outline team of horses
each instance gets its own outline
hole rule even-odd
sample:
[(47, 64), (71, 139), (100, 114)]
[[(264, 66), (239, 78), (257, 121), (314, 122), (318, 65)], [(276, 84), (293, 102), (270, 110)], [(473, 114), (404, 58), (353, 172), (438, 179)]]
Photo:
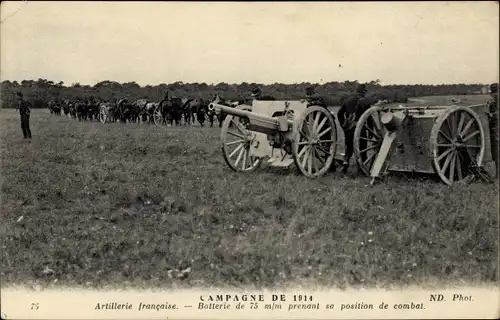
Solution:
[(105, 101), (101, 99), (93, 97), (58, 100), (53, 100), (48, 103), (48, 109), (52, 115), (60, 116), (64, 113), (65, 116), (82, 121), (87, 120), (91, 121), (93, 120), (100, 121), (104, 123), (110, 122), (135, 123), (153, 123), (157, 125), (194, 125), (197, 121), (203, 128), (207, 119), (211, 128), (217, 118), (220, 128), (226, 115), (209, 109), (210, 102), (215, 101), (219, 103), (230, 107), (234, 107), (245, 102), (242, 100), (238, 101), (234, 101), (223, 99), (217, 94), (210, 100), (206, 100), (198, 97), (190, 98), (166, 97), (160, 101), (155, 102), (148, 99), (140, 99), (132, 101), (125, 98), (112, 101)]

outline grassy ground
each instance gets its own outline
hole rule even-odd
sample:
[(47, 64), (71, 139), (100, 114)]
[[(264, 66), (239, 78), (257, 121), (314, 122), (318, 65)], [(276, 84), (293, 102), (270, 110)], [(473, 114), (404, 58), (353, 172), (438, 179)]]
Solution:
[(22, 139), (19, 117), (13, 110), (0, 110), (2, 193), (1, 197), (2, 285), (25, 284), (100, 287), (111, 285), (144, 287), (213, 286), (281, 286), (304, 283), (343, 288), (349, 286), (385, 287), (412, 284), (422, 285), (497, 282), (498, 275), (498, 186), (479, 184), (449, 187), (439, 182), (391, 176), (386, 183), (369, 188), (369, 178), (333, 173), (316, 180), (310, 180), (291, 170), (264, 168), (249, 175), (234, 173), (224, 163), (219, 147), (219, 128), (168, 128), (149, 125), (82, 123), (62, 117), (52, 117), (44, 110), (35, 110), (32, 115), (33, 142), (28, 143)]

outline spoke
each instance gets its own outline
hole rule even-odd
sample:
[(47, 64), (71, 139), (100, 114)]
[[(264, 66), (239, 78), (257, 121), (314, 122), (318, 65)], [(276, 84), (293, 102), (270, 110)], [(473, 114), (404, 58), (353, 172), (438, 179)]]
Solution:
[[(363, 162), (364, 165), (368, 165), (367, 164), (370, 160), (374, 159), (374, 157), (378, 154), (375, 152), (373, 153), (367, 157), (368, 158), (364, 161)], [(371, 166), (370, 167), (371, 169)]]
[(244, 136), (234, 132), (228, 130), (227, 133), (234, 136), (238, 137), (242, 139), (246, 139), (245, 138)]
[(299, 161), (301, 157), (302, 157), (309, 147), (307, 144), (306, 147), (305, 145), (299, 153), (297, 157), (297, 158)]
[(361, 140), (372, 141), (370, 142), (378, 143), (381, 141), (379, 140), (373, 139), (362, 137), (360, 137)]
[(448, 149), (440, 155), (437, 158), (438, 164), (439, 162), (439, 160), (440, 162), (442, 158), (447, 155), (454, 150), (451, 148)]
[(369, 127), (365, 121), (364, 127), (375, 136), (379, 138), (381, 138), (381, 135), (380, 137), (379, 133), (376, 132), (369, 128)]
[(469, 135), (465, 138), (462, 140), (465, 142), (469, 140), (473, 137), (480, 133), (480, 131), (478, 130), (474, 132)]
[(451, 157), (452, 159), (453, 154), (448, 154), (448, 155), (443, 166), (441, 170), (441, 173), (446, 176), (446, 170), (447, 170), (450, 163)]
[(452, 144), (446, 144), (438, 143), (437, 146), (440, 147), (451, 147), (454, 145)]
[(319, 146), (318, 144), (317, 149), (325, 153), (326, 155), (331, 156), (331, 154), (329, 150), (324, 150), (326, 149), (322, 146)]
[(452, 142), (452, 139), (450, 138), (440, 129), (439, 134), (440, 134), (446, 139), (450, 142)]
[(242, 134), (245, 134), (245, 130), (246, 132), (245, 128), (242, 128), (241, 123), (237, 121), (234, 120), (234, 118), (232, 118), (231, 121), (237, 128)]
[(456, 123), (456, 113), (452, 113), (449, 118), (450, 124), (452, 131), (452, 136), (456, 135), (458, 133)]
[(244, 148), (244, 153), (243, 158), (242, 169), (245, 170), (246, 168), (247, 160), (248, 156), (248, 152), (246, 148)]
[(331, 130), (332, 129), (329, 125), (329, 127), (325, 129), (325, 130), (318, 134), (318, 139), (320, 138), (325, 134)]
[(452, 156), (451, 157), (451, 164), (449, 176), (449, 179), (452, 183), (454, 180), (455, 169), (456, 157), (456, 152), (453, 152)]
[(457, 152), (455, 158), (457, 171), (458, 179), (459, 181), (463, 179), (462, 168), (461, 169), (460, 154), (458, 153)]
[(315, 172), (315, 173), (319, 172), (318, 164), (317, 163), (318, 161), (316, 155), (316, 150), (317, 149), (313, 148), (313, 153), (315, 153), (311, 156), (312, 160), (313, 168)]
[(240, 144), (229, 156), (229, 158), (232, 158), (243, 146), (243, 144)]
[[(317, 131), (320, 132), (326, 122), (328, 118), (325, 116), (323, 120), (320, 123), (317, 128)], [(320, 137), (319, 135), (318, 138)]]
[[(379, 111), (375, 111), (377, 112), (371, 114), (371, 116), (375, 125), (377, 132), (381, 134), (383, 130), (382, 131), (382, 127), (380, 123), (381, 116)], [(376, 113), (377, 117), (374, 116)]]
[(316, 148), (314, 148), (314, 151), (316, 155), (316, 158), (320, 161), (323, 166), (325, 165), (326, 161), (324, 161)]
[(332, 143), (335, 141), (332, 139), (328, 140), (320, 140), (316, 143), (318, 144), (325, 143)]
[(307, 152), (306, 151), (303, 159), (301, 165), (302, 168), (305, 168), (306, 161), (308, 160), (309, 152), (310, 149), (308, 147)]
[(459, 134), (462, 130), (463, 125), (465, 120), (465, 114), (466, 113), (462, 112), (460, 118), (457, 130), (458, 133), (459, 131)]
[(239, 143), (243, 143), (245, 141), (243, 140), (239, 139), (241, 140), (237, 140), (230, 142), (226, 143), (225, 142), (226, 146), (228, 146)]
[(246, 149), (242, 148), (239, 153), (234, 165), (236, 168), (238, 165), (239, 161), (240, 161), (243, 154), (245, 150)]
[(317, 111), (316, 116), (314, 119), (313, 128), (312, 127), (313, 131), (312, 129), (313, 134), (316, 133), (317, 128), (319, 120), (321, 114), (322, 113), (318, 112)]
[(460, 133), (462, 136), (468, 131), (475, 120), (474, 118), (471, 118), (464, 128)]
[(302, 142), (298, 142), (297, 145), (305, 145), (309, 144), (309, 141), (300, 141)]
[(308, 159), (308, 173), (311, 174), (312, 174), (313, 158), (312, 152), (311, 148), (309, 152)]
[(450, 114), (451, 115), (447, 118), (446, 118), (445, 122), (447, 127), (448, 127), (450, 134), (451, 135), (453, 136), (454, 133), (450, 124), (449, 119), (452, 115)]
[(372, 150), (378, 147), (378, 145), (373, 145), (371, 146), (366, 148), (362, 150), (360, 150), (360, 153), (364, 153), (366, 151)]
[(464, 147), (469, 148), (480, 148), (483, 146), (479, 145), (463, 145)]

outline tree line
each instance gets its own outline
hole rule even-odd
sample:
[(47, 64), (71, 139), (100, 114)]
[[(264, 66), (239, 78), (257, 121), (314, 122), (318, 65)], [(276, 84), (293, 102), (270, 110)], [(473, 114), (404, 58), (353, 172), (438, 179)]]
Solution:
[[(303, 98), (307, 87), (314, 86), (317, 92), (328, 100), (330, 105), (339, 105), (342, 99), (354, 91), (359, 81), (332, 82), (317, 84), (306, 82), (291, 84), (276, 83), (272, 84), (243, 83), (237, 84), (220, 83), (216, 84), (175, 82), (170, 84), (165, 84), (140, 86), (135, 82), (120, 83), (115, 81), (102, 81), (92, 86), (75, 83), (69, 85), (40, 78), (36, 80), (24, 80), (20, 82), (6, 80), (1, 82), (1, 108), (15, 108), (15, 94), (20, 91), (26, 100), (30, 102), (33, 108), (43, 108), (47, 107), (48, 102), (54, 99), (58, 100), (94, 97), (109, 101), (125, 98), (132, 100), (144, 98), (154, 101), (162, 100), (166, 91), (178, 97), (199, 97), (203, 99), (209, 99), (216, 93), (226, 99), (237, 100), (242, 97), (247, 98), (254, 87), (259, 86), (265, 95), (272, 95), (278, 100), (298, 100)], [(377, 99), (405, 103), (409, 97), (414, 97), (440, 95), (459, 95), (482, 94), (486, 93), (484, 84), (400, 85), (381, 85), (379, 79), (365, 83), (369, 94)]]

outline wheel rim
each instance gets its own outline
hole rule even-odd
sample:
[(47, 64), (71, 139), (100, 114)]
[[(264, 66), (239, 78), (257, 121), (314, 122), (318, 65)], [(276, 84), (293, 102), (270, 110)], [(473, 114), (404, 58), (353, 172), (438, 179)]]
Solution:
[(255, 132), (250, 131), (247, 129), (248, 125), (248, 120), (233, 116), (228, 115), (225, 120), (222, 127), (221, 136), (222, 145), (221, 146), (224, 159), (226, 163), (233, 171), (242, 172), (249, 172), (253, 171), (259, 167), (262, 161), (259, 157), (250, 156), (250, 147), (256, 135)]
[(379, 151), (385, 134), (385, 129), (381, 122), (382, 109), (379, 107), (372, 107), (365, 111), (358, 121), (354, 134), (353, 140), (354, 154), (359, 168), (365, 175), (369, 176), (374, 162)]
[(159, 107), (155, 109), (153, 116), (154, 121), (155, 125), (160, 125), (162, 122), (162, 116), (160, 108)]
[(431, 131), (430, 144), (433, 166), (436, 172), (445, 184), (451, 185), (464, 179), (471, 173), (471, 163), (469, 157), (475, 160), (478, 166), (481, 165), (484, 154), (485, 145), (484, 136), (484, 130), (477, 114), (469, 108), (463, 107), (452, 107), (440, 116)]
[(330, 112), (324, 108), (316, 106), (312, 106), (307, 109), (298, 120), (292, 151), (295, 164), (304, 175), (308, 177), (318, 177), (323, 175), (329, 170), (335, 156), (337, 141), (337, 130), (335, 122)]

